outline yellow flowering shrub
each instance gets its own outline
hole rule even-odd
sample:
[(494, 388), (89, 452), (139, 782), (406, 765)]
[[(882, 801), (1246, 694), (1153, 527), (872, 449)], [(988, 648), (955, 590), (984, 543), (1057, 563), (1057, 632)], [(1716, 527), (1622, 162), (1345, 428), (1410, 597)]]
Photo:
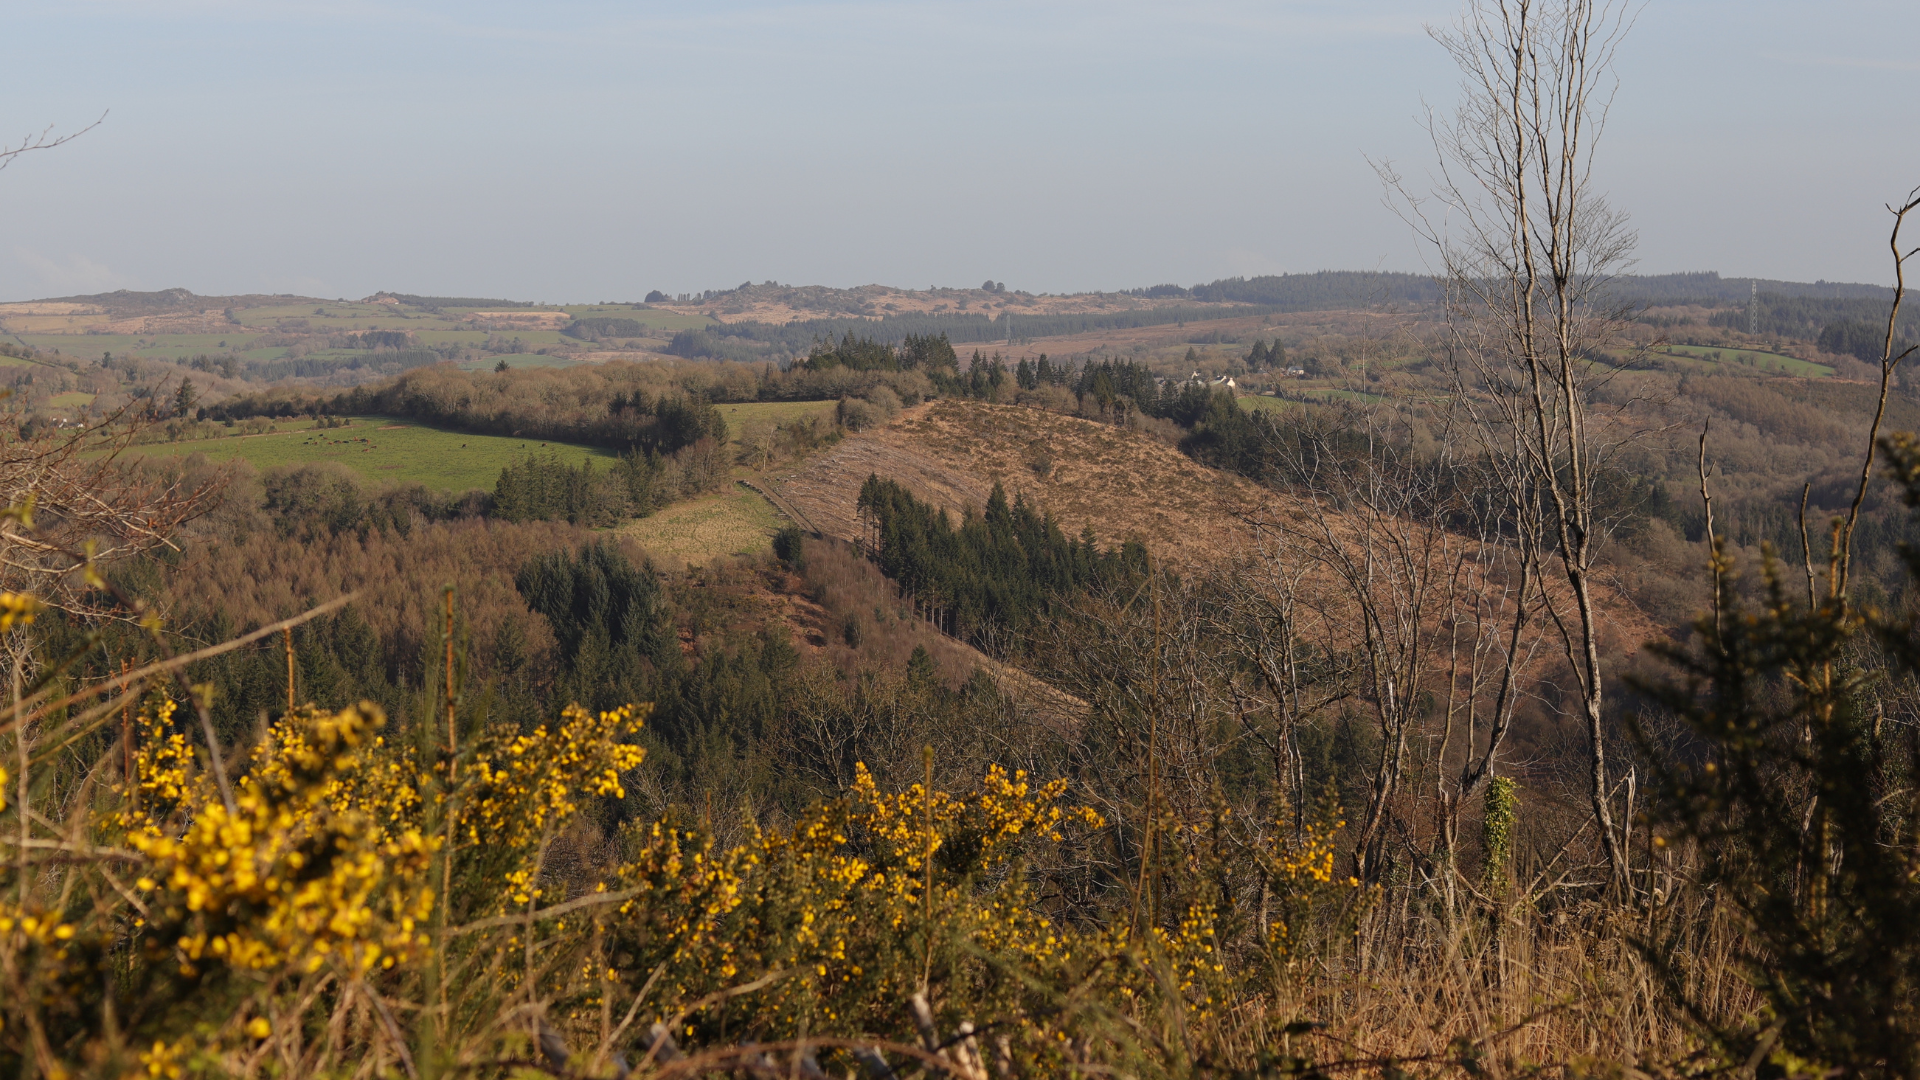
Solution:
[(477, 754), (470, 779), (476, 786), (459, 825), (466, 842), (520, 848), (535, 842), (547, 830), (578, 812), (580, 799), (591, 796), (623, 796), (620, 774), (638, 767), (644, 759), (644, 748), (626, 742), (641, 725), (652, 708), (631, 706), (595, 713), (573, 703), (564, 709), (557, 726), (540, 725), (531, 734), (496, 737), (487, 741)]
[[(777, 972), (783, 976), (751, 999), (752, 1023), (772, 1029), (848, 1035), (888, 1030), (905, 1039), (901, 1003), (927, 979), (937, 997), (984, 1016), (1020, 1018), (1023, 1044), (1050, 1045), (1045, 1017), (1056, 1011), (1048, 990), (1102, 968), (1110, 980), (1139, 965), (1123, 936), (1075, 934), (1043, 915), (1019, 864), (1022, 853), (1060, 842), (1067, 824), (1098, 827), (1097, 813), (1060, 806), (1065, 784), (1032, 785), (1023, 775), (992, 767), (978, 789), (956, 795), (915, 785), (902, 793), (884, 794), (862, 766), (848, 795), (813, 807), (789, 828), (758, 832), (750, 842), (720, 853), (698, 832), (656, 822), (635, 837), (638, 851), (621, 869), (619, 887), (632, 892), (610, 929), (617, 969), (637, 987), (661, 970), (654, 993), (664, 1014), (746, 979)], [(708, 1008), (690, 1021), (683, 1039), (720, 1038), (739, 1021), (722, 1008)]]
[[(197, 763), (195, 742), (175, 728), (176, 706), (156, 697), (140, 713), (128, 781), (94, 840), (139, 863), (104, 920), (81, 925), (52, 913), (0, 907), (0, 968), (29, 974), (30, 1001), (0, 1003), (0, 1060), (12, 1061), (21, 1015), (62, 1024), (40, 1055), (47, 1072), (81, 1048), (119, 1039), (107, 1076), (250, 1075), (321, 1030), (336, 1064), (383, 1053), (387, 1073), (406, 1074), (393, 1047), (418, 1037), (400, 1025), (444, 1024), (433, 1037), (476, 1059), (523, 1060), (530, 1053), (522, 1011), (535, 1001), (576, 1047), (640, 998), (644, 1018), (677, 1019), (676, 1036), (687, 1049), (796, 1034), (917, 1041), (902, 1004), (926, 988), (946, 1031), (963, 1019), (993, 1024), (1030, 1075), (1051, 1075), (1084, 1058), (1086, 1032), (1151, 1027), (1161, 1035), (1223, 1015), (1230, 991), (1220, 904), (1205, 898), (1136, 918), (1062, 921), (1044, 883), (1075, 845), (1106, 825), (1097, 812), (1065, 803), (1066, 787), (992, 766), (971, 791), (886, 790), (861, 766), (847, 792), (728, 848), (671, 817), (627, 826), (614, 864), (581, 860), (577, 845), (563, 871), (546, 864), (551, 846), (595, 799), (623, 796), (623, 775), (641, 764), (643, 707), (593, 712), (574, 705), (530, 732), (496, 728), (427, 763), (413, 743), (388, 743), (378, 708), (300, 709), (270, 724), (249, 758), (234, 763), (228, 795)], [(1262, 867), (1289, 896), (1338, 887), (1330, 829), (1267, 850)], [(130, 985), (150, 996), (102, 1028), (105, 957), (129, 940)], [(1168, 821), (1169, 872), (1205, 879), (1191, 827)], [(379, 1015), (385, 998), (405, 1005), (414, 1021)]]
[(172, 722), (178, 706), (171, 700), (158, 696), (140, 711), (135, 726), (138, 747), (129, 783), (122, 788), (123, 804), (110, 823), (122, 834), (160, 836), (165, 823), (177, 818), (190, 800), (205, 798), (207, 780), (195, 774), (193, 750)]
[[(276, 725), (250, 772), (235, 785), (231, 807), (204, 783), (186, 783), (180, 825), (170, 828), (149, 809), (125, 842), (151, 862), (138, 885), (150, 894), (149, 947), (170, 949), (185, 972), (212, 958), (243, 970), (286, 966), (311, 971), (331, 962), (353, 973), (391, 964), (425, 944), (419, 925), (431, 910), (434, 894), (425, 879), (432, 843), (415, 829), (399, 828), (349, 796), (356, 791), (374, 791), (393, 799), (388, 783), (394, 773), (373, 733), (385, 722), (376, 707), (364, 706), (330, 714), (309, 707)], [(161, 792), (176, 779), (165, 765), (178, 751), (170, 738), (144, 749), (140, 782), (154, 776)]]
[(1345, 909), (1349, 921), (1358, 917), (1358, 906), (1348, 901), (1363, 887), (1357, 878), (1336, 873), (1340, 832), (1347, 824), (1330, 808), (1322, 812), (1320, 821), (1302, 821), (1296, 831), (1282, 822), (1275, 824), (1273, 841), (1256, 849), (1255, 855), (1268, 881), (1272, 910), (1265, 941), (1275, 963), (1289, 971), (1299, 963), (1305, 931), (1323, 919), (1321, 913), (1330, 908)]

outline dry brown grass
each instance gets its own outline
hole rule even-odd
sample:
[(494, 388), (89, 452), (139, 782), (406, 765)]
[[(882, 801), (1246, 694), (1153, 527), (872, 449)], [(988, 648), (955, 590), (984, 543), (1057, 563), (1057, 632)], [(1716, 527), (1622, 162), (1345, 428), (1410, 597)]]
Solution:
[(645, 548), (657, 563), (668, 566), (704, 565), (717, 557), (758, 553), (770, 550), (771, 540), (781, 523), (772, 506), (760, 494), (736, 484), (721, 492), (676, 503), (648, 517), (636, 520), (616, 530)]
[[(861, 536), (856, 506), (860, 487), (870, 474), (901, 482), (918, 497), (955, 514), (984, 505), (995, 481), (1053, 514), (1070, 535), (1090, 527), (1103, 546), (1137, 538), (1170, 563), (1197, 566), (1238, 559), (1251, 550), (1251, 534), (1241, 517), (1286, 512), (1287, 503), (1245, 479), (1203, 466), (1153, 437), (1110, 425), (1030, 408), (944, 399), (907, 411), (882, 429), (852, 437), (772, 482), (782, 496), (800, 509), (819, 531), (851, 541)], [(1050, 466), (1043, 478), (1034, 466), (1044, 459)]]

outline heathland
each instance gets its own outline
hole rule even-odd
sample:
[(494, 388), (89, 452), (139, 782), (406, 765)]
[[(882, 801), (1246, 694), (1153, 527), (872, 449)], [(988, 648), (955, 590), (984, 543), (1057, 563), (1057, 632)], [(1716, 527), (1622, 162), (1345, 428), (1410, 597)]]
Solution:
[[(22, 705), (1, 735), (0, 1067), (46, 1075), (771, 1075), (1147, 1075), (1847, 1075), (1846, 1046), (1898, 1046), (1919, 904), (1906, 860), (1917, 684), (1905, 648), (1914, 443), (1886, 442), (1897, 475), (1859, 483), (1870, 434), (1920, 430), (1920, 393), (1881, 374), (1865, 325), (1888, 316), (1885, 290), (1685, 275), (1620, 280), (1632, 312), (1576, 358), (1592, 432), (1589, 575), (1569, 576), (1568, 546), (1486, 422), (1504, 384), (1461, 360), (1459, 318), (1424, 277), (1323, 273), (1089, 294), (757, 286), (590, 306), (385, 293), (359, 300), (131, 292), (0, 305), (11, 386), (0, 626), (13, 634)], [(1585, 601), (1606, 695), (1591, 694), (1569, 630)]]

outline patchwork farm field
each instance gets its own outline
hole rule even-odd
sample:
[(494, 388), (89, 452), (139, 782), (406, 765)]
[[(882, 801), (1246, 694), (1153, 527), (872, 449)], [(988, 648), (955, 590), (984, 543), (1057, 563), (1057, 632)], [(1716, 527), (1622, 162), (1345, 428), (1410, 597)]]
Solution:
[(135, 446), (128, 454), (179, 456), (200, 454), (217, 463), (243, 458), (256, 469), (330, 461), (341, 463), (374, 484), (418, 483), (431, 489), (456, 493), (474, 489), (492, 489), (503, 466), (526, 452), (556, 452), (570, 465), (588, 459), (605, 466), (616, 458), (612, 452), (596, 448), (507, 437), (474, 435), (442, 430), (399, 418), (362, 416), (339, 428), (319, 428), (305, 422), (274, 433)]
[[(96, 361), (108, 354), (180, 361), (199, 355), (234, 354), (251, 361), (272, 361), (288, 357), (287, 343), (261, 344), (264, 335), (291, 333), (316, 338), (322, 346), (329, 337), (375, 330), (409, 332), (415, 347), (458, 346), (478, 350), (494, 335), (518, 341), (521, 348), (584, 348), (588, 343), (561, 333), (561, 325), (573, 318), (614, 318), (632, 320), (656, 336), (713, 325), (707, 316), (622, 304), (560, 305), (505, 309), (461, 308), (426, 309), (375, 303), (310, 300), (189, 313), (190, 326), (178, 323), (174, 315), (150, 319), (119, 320), (104, 311), (84, 314), (7, 312), (0, 320), (0, 329), (35, 349)], [(530, 321), (522, 325), (488, 315), (526, 315)], [(511, 366), (532, 366), (518, 353), (506, 356)], [(323, 347), (312, 355), (327, 355)]]

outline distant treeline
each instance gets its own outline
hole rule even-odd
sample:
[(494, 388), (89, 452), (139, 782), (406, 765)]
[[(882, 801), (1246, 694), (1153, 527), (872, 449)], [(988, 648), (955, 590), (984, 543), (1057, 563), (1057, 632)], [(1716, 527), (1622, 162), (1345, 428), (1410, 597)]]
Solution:
[(1102, 551), (1090, 530), (1070, 540), (1050, 516), (1044, 516), (1020, 498), (1009, 505), (1004, 488), (996, 482), (983, 514), (969, 510), (956, 527), (946, 513), (918, 500), (899, 483), (870, 476), (862, 488), (857, 507), (872, 529), (871, 539), (877, 564), (921, 608), (953, 634), (985, 648), (1004, 652), (1057, 603), (1097, 589), (1118, 589), (1143, 580), (1148, 569), (1146, 549), (1136, 541)]
[[(1711, 325), (1745, 331), (1751, 323), (1760, 334), (1818, 342), (1823, 350), (1840, 355), (1851, 355), (1868, 362), (1878, 362), (1883, 349), (1890, 298), (1823, 298), (1790, 296), (1774, 293), (1762, 293), (1752, 300), (1751, 318), (1747, 304), (1719, 311), (1708, 318)], [(1910, 312), (1900, 321), (1900, 336), (1909, 340), (1920, 335), (1920, 320)]]
[(367, 331), (334, 336), (329, 342), (333, 347), (351, 349), (391, 349), (396, 350), (403, 349), (412, 342), (413, 336), (411, 332), (400, 330), (371, 330)]
[(1289, 312), (1384, 306), (1431, 306), (1442, 299), (1439, 286), (1430, 276), (1379, 272), (1320, 271), (1315, 273), (1226, 278), (1190, 288), (1187, 293), (1195, 300), (1263, 305)]
[(916, 405), (936, 390), (926, 371), (822, 364), (819, 370), (801, 362), (782, 372), (775, 364), (611, 362), (558, 368), (514, 368), (504, 372), (467, 372), (448, 364), (435, 364), (402, 373), (390, 381), (340, 391), (290, 385), (228, 399), (206, 410), (213, 421), (256, 417), (391, 414), (458, 430), (579, 443), (623, 451), (634, 449), (668, 453), (705, 435), (724, 443), (726, 428), (713, 403), (771, 401), (833, 401), (851, 397), (869, 399), (885, 388), (896, 407)]
[[(289, 378), (324, 378), (345, 371), (369, 370), (387, 374), (395, 374), (444, 361), (447, 357), (431, 349), (412, 349), (359, 352), (347, 356), (331, 355), (310, 355), (270, 360), (248, 360), (231, 353), (215, 354), (198, 354), (179, 362), (193, 369), (251, 381), (272, 382)], [(103, 359), (102, 366), (111, 370), (115, 365), (133, 362)]]
[[(910, 337), (944, 336), (954, 344), (1014, 341), (1268, 314), (1381, 307), (1429, 308), (1442, 301), (1441, 285), (1429, 275), (1387, 272), (1324, 271), (1311, 273), (1227, 278), (1188, 287), (1166, 284), (1131, 290), (1128, 295), (1167, 301), (1188, 300), (1214, 306), (1172, 305), (1136, 311), (1049, 314), (1003, 311), (997, 314), (958, 312), (897, 314), (875, 319), (847, 318), (801, 320), (781, 324), (741, 321), (676, 334), (667, 351), (683, 357), (751, 360), (770, 351), (802, 356), (818, 341), (836, 341), (851, 333), (897, 346)], [(1619, 277), (1610, 286), (1611, 295), (1620, 301), (1653, 305), (1698, 304), (1716, 308), (1747, 301), (1753, 279), (1731, 279), (1711, 272)], [(1890, 290), (1873, 285), (1760, 281), (1765, 294), (1783, 299), (1865, 303), (1890, 298)]]
[(880, 319), (817, 319), (780, 324), (736, 322), (678, 334), (668, 349), (672, 354), (691, 357), (728, 355), (723, 339), (729, 337), (768, 343), (791, 354), (806, 354), (816, 341), (833, 341), (854, 333), (883, 344), (898, 345), (910, 338), (945, 336), (949, 342), (960, 344), (1029, 339), (1267, 314), (1283, 309), (1254, 306), (1230, 307), (1167, 307), (1124, 312), (1052, 314), (1002, 313), (998, 315), (917, 313), (887, 316)]
[(440, 297), (388, 292), (377, 295), (389, 296), (405, 305), (433, 310), (445, 308), (529, 308), (537, 306), (531, 302), (500, 299), (465, 297)]
[(645, 324), (631, 318), (617, 317), (592, 317), (576, 320), (562, 332), (573, 337), (589, 340), (608, 338), (636, 338), (646, 335)]
[[(1266, 305), (1282, 311), (1332, 310), (1387, 305), (1422, 306), (1436, 304), (1442, 299), (1439, 282), (1427, 275), (1390, 272), (1325, 271), (1313, 273), (1223, 279), (1186, 288), (1171, 283), (1128, 291), (1132, 295), (1156, 299), (1186, 299)], [(1709, 307), (1747, 301), (1756, 278), (1723, 278), (1716, 272), (1618, 276), (1608, 289), (1619, 300), (1658, 304), (1698, 303)], [(1810, 283), (1758, 280), (1763, 296), (1845, 300), (1889, 300), (1892, 291), (1881, 286), (1822, 282)]]
[(841, 368), (856, 371), (900, 371), (954, 369), (958, 367), (958, 358), (947, 335), (909, 335), (896, 346), (869, 338), (857, 338), (848, 330), (838, 343), (816, 343), (805, 360), (796, 365), (810, 371), (825, 371)]
[(1796, 298), (1842, 300), (1891, 300), (1892, 289), (1876, 285), (1830, 282), (1807, 283), (1748, 278), (1722, 278), (1716, 271), (1643, 276), (1629, 275), (1616, 278), (1611, 291), (1617, 298), (1657, 305), (1698, 304), (1711, 307), (1747, 303), (1756, 283), (1763, 299), (1769, 296)]

